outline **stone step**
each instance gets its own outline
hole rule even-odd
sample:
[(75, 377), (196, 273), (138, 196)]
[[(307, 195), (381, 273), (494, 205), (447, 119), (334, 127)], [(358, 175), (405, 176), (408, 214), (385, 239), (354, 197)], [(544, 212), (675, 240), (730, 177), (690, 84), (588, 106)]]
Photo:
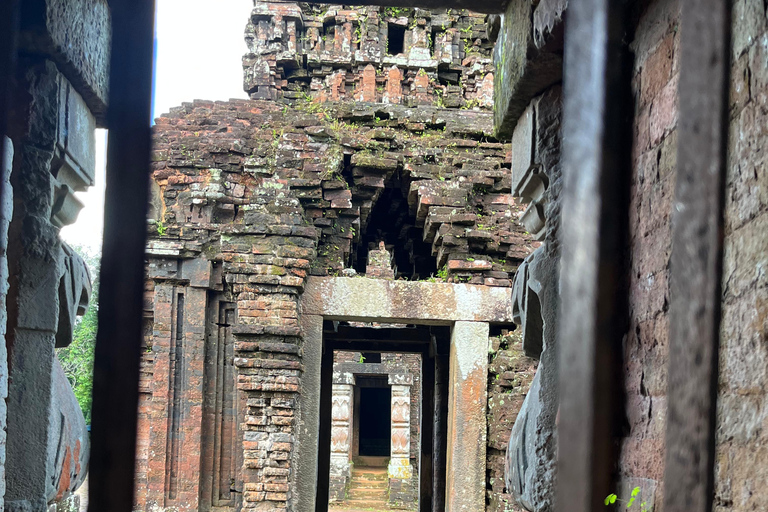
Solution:
[(350, 484), (350, 489), (360, 488), (361, 489), (387, 489), (388, 487), (387, 482), (377, 482), (357, 481), (353, 480)]
[(379, 471), (372, 471), (368, 468), (354, 468), (352, 471), (352, 478), (366, 478), (370, 480), (387, 480), (387, 470)]
[(385, 489), (388, 488), (388, 483), (385, 479), (384, 481), (379, 480), (351, 479), (350, 482), (350, 488), (358, 487), (367, 488), (381, 488)]
[(386, 483), (388, 479), (387, 474), (380, 475), (370, 474), (366, 473), (354, 474), (354, 472), (350, 480), (355, 481), (382, 482)]
[(357, 464), (353, 466), (353, 471), (365, 471), (377, 473), (387, 473), (387, 467), (368, 466), (361, 464)]
[(350, 499), (345, 502), (345, 506), (351, 508), (356, 508), (377, 511), (388, 511), (389, 508), (385, 500), (364, 500)]
[(381, 498), (385, 500), (387, 499), (387, 489), (355, 489), (349, 488), (349, 496), (352, 498)]
[(364, 467), (387, 468), (390, 458), (388, 457), (366, 456), (358, 456), (354, 458), (354, 462), (356, 466)]
[(388, 487), (388, 479), (386, 478), (380, 479), (382, 478), (366, 478), (364, 477), (360, 478), (352, 477), (349, 482), (353, 484), (357, 482), (358, 483), (365, 484), (369, 486), (377, 486)]

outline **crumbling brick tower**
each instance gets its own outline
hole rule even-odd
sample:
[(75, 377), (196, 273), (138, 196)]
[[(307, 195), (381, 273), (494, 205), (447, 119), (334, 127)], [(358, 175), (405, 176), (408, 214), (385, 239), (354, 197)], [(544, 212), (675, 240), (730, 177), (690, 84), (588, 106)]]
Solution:
[(395, 279), (441, 281), (508, 288), (517, 266), (535, 247), (527, 233), (514, 222), (521, 210), (511, 196), (508, 148), (493, 138), (491, 43), (486, 36), (485, 16), (464, 11), (387, 8), (342, 8), (268, 2), (257, 3), (245, 32), (250, 51), (244, 58), (245, 86), (252, 100), (184, 104), (157, 120), (154, 135), (152, 198), (149, 232), (145, 314), (146, 350), (143, 360), (137, 470), (137, 510), (303, 510), (309, 498), (297, 492), (297, 469), (303, 453), (298, 436), (310, 421), (300, 399), (318, 386), (305, 375), (305, 342), (299, 301), (309, 276), (330, 276), (365, 272), (367, 253), (383, 242), (393, 253)]

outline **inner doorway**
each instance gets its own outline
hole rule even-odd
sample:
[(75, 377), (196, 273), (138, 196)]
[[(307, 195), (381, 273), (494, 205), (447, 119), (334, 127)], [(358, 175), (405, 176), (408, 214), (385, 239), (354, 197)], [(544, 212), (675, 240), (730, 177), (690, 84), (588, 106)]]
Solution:
[(391, 416), (390, 412), (391, 396), (391, 387), (386, 383), (386, 379), (376, 378), (371, 380), (375, 387), (362, 387), (366, 385), (358, 379), (359, 407), (359, 415), (356, 415), (359, 439), (358, 462), (377, 462), (373, 460), (367, 461), (362, 457), (389, 458), (391, 453), (390, 444)]
[[(321, 441), (318, 456), (318, 486), (317, 511), (363, 510), (380, 512), (441, 510), (444, 502), (445, 476), (445, 452), (447, 405), (447, 362), (451, 328), (447, 326), (432, 326), (324, 321), (323, 326), (323, 352), (321, 370), (320, 439), (327, 435), (328, 445)], [(438, 368), (441, 378), (435, 379)]]

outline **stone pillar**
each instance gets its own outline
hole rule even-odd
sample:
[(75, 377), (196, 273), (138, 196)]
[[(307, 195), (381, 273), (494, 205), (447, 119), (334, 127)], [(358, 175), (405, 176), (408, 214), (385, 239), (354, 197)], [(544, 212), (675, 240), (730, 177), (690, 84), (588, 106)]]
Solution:
[(330, 478), (330, 501), (343, 501), (345, 497), (348, 483), (351, 476), (351, 449), (352, 429), (351, 423), (354, 391), (354, 375), (346, 373), (334, 377), (334, 383), (332, 388), (331, 439)]
[(485, 323), (460, 321), (455, 323), (452, 332), (450, 352), (447, 463), (446, 486), (446, 512), (473, 512), (485, 510), (486, 447), (487, 430), (486, 425), (487, 381), (489, 325)]
[(294, 490), (292, 500), (295, 510), (315, 510), (316, 487), (318, 478), (318, 463), (320, 402), (323, 317), (317, 315), (301, 314), (301, 322), (303, 337), (303, 356), (302, 361), (304, 368), (302, 379), (302, 391), (299, 395), (299, 405), (297, 419), (297, 440), (292, 457), (292, 486)]
[[(168, 275), (168, 280), (156, 279), (154, 298), (154, 321), (152, 347), (155, 362), (152, 377), (152, 409), (150, 413), (149, 452), (155, 454), (147, 461), (147, 494), (151, 500), (166, 507), (182, 504), (198, 509), (200, 495), (201, 441), (203, 425), (203, 400), (204, 390), (207, 300), (211, 277), (211, 263), (203, 257), (173, 263), (182, 273)], [(223, 388), (223, 392), (233, 392)]]
[(388, 380), (391, 387), (391, 453), (388, 468), (389, 486), (389, 503), (393, 505), (400, 505), (411, 502), (415, 499), (413, 482), (414, 470), (410, 463), (410, 429), (411, 387), (413, 383), (413, 376), (409, 374), (390, 374)]
[(408, 480), (413, 476), (413, 470), (410, 464), (410, 389), (413, 382), (412, 374), (390, 374), (388, 382), (391, 386), (391, 452), (388, 473), (390, 479)]

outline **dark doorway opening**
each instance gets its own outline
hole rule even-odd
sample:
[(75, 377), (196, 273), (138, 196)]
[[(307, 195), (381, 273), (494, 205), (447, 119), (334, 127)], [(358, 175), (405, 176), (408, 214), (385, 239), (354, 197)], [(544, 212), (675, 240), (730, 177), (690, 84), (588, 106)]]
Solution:
[(404, 42), (406, 27), (388, 22), (388, 24), (387, 54), (392, 55), (397, 55), (403, 53), (404, 49)]
[(363, 456), (384, 457), (390, 455), (390, 437), (391, 419), (390, 415), (391, 387), (383, 388), (360, 388), (359, 454)]

